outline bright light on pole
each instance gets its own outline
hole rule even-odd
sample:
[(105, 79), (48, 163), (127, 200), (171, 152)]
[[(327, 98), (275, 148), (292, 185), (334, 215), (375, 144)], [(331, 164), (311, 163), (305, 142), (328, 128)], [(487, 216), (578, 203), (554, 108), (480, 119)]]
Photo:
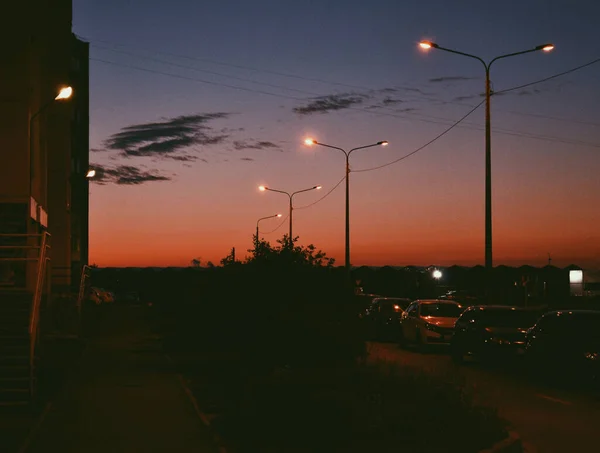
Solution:
[(290, 246), (293, 247), (292, 225), (293, 213), (293, 199), (294, 195), (304, 192), (315, 190), (319, 190), (323, 187), (319, 185), (291, 193), (284, 191), (270, 188), (262, 185), (258, 187), (260, 191), (264, 192), (265, 191), (270, 191), (284, 194), (288, 196), (289, 200), (289, 228)]
[(350, 170), (349, 159), (350, 155), (353, 151), (379, 146), (386, 146), (390, 143), (384, 140), (369, 145), (353, 148), (348, 151), (342, 148), (318, 142), (318, 141), (312, 138), (307, 138), (303, 141), (307, 146), (318, 145), (324, 147), (338, 150), (344, 153), (346, 161), (346, 165), (345, 170), (346, 170), (345, 179), (346, 184), (345, 215), (345, 265), (348, 275), (350, 276), (351, 267), (350, 260), (350, 234), (349, 211), (349, 178)]
[(436, 269), (437, 270), (434, 270), (432, 274), (433, 278), (437, 280), (441, 279), (443, 274), (442, 273), (440, 270)]
[(89, 170), (86, 175), (86, 178), (92, 178), (96, 175), (96, 171), (92, 169), (93, 170)]
[(492, 59), (488, 62), (477, 56), (463, 52), (447, 48), (442, 47), (435, 43), (428, 41), (420, 41), (419, 46), (426, 51), (432, 48), (478, 60), (484, 66), (485, 72), (485, 99), (486, 103), (485, 122), (485, 265), (486, 269), (489, 273), (493, 267), (492, 250), (492, 199), (491, 176), (491, 129), (490, 100), (492, 93), (490, 81), (490, 69), (493, 63), (498, 60), (537, 51), (541, 51), (548, 52), (554, 49), (554, 45), (549, 43), (543, 44), (527, 50), (501, 55)]
[(55, 98), (55, 100), (64, 100), (68, 99), (72, 96), (73, 92), (73, 91), (72, 87), (68, 86), (61, 89), (58, 94)]
[(29, 121), (29, 194), (31, 199), (33, 195), (33, 181), (35, 165), (34, 150), (33, 129), (34, 119), (36, 118), (51, 105), (56, 101), (68, 100), (73, 95), (73, 89), (69, 85), (60, 89), (57, 95), (41, 106), (37, 112), (30, 116)]

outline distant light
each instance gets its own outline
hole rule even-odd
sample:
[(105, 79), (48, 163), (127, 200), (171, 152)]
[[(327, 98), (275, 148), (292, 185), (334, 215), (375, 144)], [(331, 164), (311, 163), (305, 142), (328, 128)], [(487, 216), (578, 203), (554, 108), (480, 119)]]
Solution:
[(72, 95), (73, 91), (72, 87), (68, 86), (61, 89), (57, 96), (56, 95), (55, 100), (64, 100), (69, 99)]
[(400, 310), (400, 306), (398, 305), (394, 305), (394, 309), (395, 311), (399, 311)]
[(381, 141), (377, 143), (382, 146), (386, 146), (390, 143), (387, 141)]
[(569, 281), (571, 284), (582, 283), (583, 281), (583, 271), (581, 270), (570, 270), (569, 273)]
[(92, 169), (93, 170), (89, 170), (86, 175), (87, 178), (92, 178), (96, 175), (96, 171)]
[(437, 270), (434, 270), (432, 274), (433, 278), (438, 279), (438, 280), (442, 277), (442, 273), (441, 271), (436, 269)]
[(257, 188), (261, 191), (265, 191), (267, 189), (266, 186), (264, 186), (262, 185)]
[(308, 138), (304, 140), (304, 143), (309, 146), (312, 145), (317, 144), (316, 140), (315, 140), (311, 138)]
[(315, 189), (319, 190), (322, 189), (322, 186), (318, 185), (320, 186), (316, 186)]

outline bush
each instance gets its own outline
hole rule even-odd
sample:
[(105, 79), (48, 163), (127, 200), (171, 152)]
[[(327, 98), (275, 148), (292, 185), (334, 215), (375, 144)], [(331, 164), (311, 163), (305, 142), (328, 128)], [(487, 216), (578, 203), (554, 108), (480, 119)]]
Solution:
[(216, 425), (225, 441), (233, 451), (240, 453), (275, 451), (316, 452), (364, 452), (379, 451), (441, 452), (458, 451), (465, 453), (476, 452), (492, 445), (506, 436), (505, 425), (493, 410), (475, 405), (468, 391), (463, 384), (445, 376), (436, 376), (384, 364), (364, 364), (341, 368), (327, 368), (280, 371), (253, 381), (246, 386), (242, 395), (237, 391), (238, 404), (228, 406), (216, 421)]

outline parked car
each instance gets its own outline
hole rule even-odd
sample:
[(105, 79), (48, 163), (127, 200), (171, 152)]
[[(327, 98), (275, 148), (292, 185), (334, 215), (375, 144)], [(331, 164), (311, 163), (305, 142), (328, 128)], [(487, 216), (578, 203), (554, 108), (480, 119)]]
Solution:
[(456, 302), (436, 299), (429, 299), (425, 300), (416, 300), (409, 305), (401, 317), (401, 339), (405, 342), (411, 342), (416, 344), (420, 348), (428, 344), (449, 344), (451, 340), (454, 329), (454, 325), (464, 310), (462, 306)]
[(413, 300), (406, 298), (382, 297), (378, 297), (373, 299), (363, 315), (369, 337), (374, 339), (388, 341), (399, 339), (400, 330), (399, 326), (401, 317), (405, 310)]
[(473, 356), (479, 359), (497, 358), (525, 354), (525, 347), (526, 333), (536, 322), (539, 316), (537, 311), (511, 306), (479, 306), (468, 307), (456, 322), (451, 342), (451, 354), (454, 361), (458, 363), (462, 362), (465, 356)]
[(565, 310), (545, 313), (528, 332), (526, 338), (526, 357), (532, 371), (563, 380), (570, 378), (598, 381), (600, 377), (600, 311), (594, 310)]
[(114, 302), (115, 298), (112, 293), (102, 288), (92, 287), (91, 286), (89, 296), (89, 300), (90, 300), (97, 305), (105, 304)]

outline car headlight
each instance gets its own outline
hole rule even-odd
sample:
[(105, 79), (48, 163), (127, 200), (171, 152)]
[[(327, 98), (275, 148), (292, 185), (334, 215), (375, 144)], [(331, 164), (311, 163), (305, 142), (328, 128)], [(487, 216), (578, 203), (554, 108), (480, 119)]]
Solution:
[(586, 359), (594, 361), (600, 359), (600, 354), (599, 354), (595, 352), (586, 352), (585, 351), (584, 356)]

